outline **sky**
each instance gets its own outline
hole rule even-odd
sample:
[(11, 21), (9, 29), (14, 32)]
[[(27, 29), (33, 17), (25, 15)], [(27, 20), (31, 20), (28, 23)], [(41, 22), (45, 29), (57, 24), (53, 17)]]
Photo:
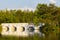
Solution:
[(53, 3), (58, 6), (60, 6), (60, 0), (0, 0), (0, 9), (4, 9), (7, 8), (12, 9), (16, 8), (14, 9), (21, 8), (26, 8), (35, 9), (38, 3), (42, 3), (41, 4), (45, 3), (46, 4)]

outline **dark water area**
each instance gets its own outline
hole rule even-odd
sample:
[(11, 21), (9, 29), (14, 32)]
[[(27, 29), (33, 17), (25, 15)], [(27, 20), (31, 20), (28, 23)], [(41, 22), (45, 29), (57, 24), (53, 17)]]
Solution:
[(32, 37), (31, 35), (27, 37), (21, 37), (9, 36), (4, 36), (0, 35), (0, 40), (60, 40), (60, 32), (55, 33), (57, 32), (53, 31), (50, 31), (52, 32), (45, 33), (43, 36), (43, 33), (38, 34), (34, 34)]

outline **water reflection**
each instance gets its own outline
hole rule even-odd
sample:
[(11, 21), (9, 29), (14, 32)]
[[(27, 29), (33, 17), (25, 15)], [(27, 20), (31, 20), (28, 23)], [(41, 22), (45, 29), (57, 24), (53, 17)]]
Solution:
[[(48, 31), (44, 30), (46, 32), (37, 31), (39, 32), (34, 34), (35, 33), (31, 33), (35, 35), (34, 36), (33, 37), (34, 40), (36, 38), (42, 40), (60, 40), (60, 34), (59, 29), (55, 28), (57, 29), (48, 29)], [(39, 36), (35, 36), (37, 34)]]

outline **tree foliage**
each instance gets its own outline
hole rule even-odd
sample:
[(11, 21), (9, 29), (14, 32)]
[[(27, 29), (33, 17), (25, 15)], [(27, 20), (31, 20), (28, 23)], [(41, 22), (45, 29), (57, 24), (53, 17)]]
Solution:
[[(46, 25), (44, 27), (43, 31), (44, 31), (45, 34), (48, 35), (49, 33), (52, 33), (52, 31), (54, 31), (53, 35), (56, 33), (58, 34), (60, 29), (59, 26), (60, 27), (60, 7), (56, 6), (54, 4), (49, 4), (48, 6), (47, 4), (38, 4), (34, 12), (33, 11), (25, 10), (23, 11), (19, 9), (19, 10), (0, 10), (0, 25), (1, 23), (34, 23), (36, 25), (41, 22), (41, 23), (45, 23)], [(0, 29), (0, 30), (2, 30)], [(59, 30), (58, 30), (59, 29)], [(37, 38), (36, 38), (37, 39)]]

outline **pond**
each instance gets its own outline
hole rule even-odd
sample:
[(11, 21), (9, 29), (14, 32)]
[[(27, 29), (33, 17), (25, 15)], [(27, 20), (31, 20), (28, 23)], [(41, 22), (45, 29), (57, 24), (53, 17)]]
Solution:
[(34, 36), (22, 37), (9, 36), (1, 36), (0, 34), (0, 40), (60, 40), (60, 35), (59, 37), (60, 34), (55, 32), (50, 32), (46, 34), (44, 35), (46, 36), (42, 36), (41, 32), (40, 34), (34, 34)]

